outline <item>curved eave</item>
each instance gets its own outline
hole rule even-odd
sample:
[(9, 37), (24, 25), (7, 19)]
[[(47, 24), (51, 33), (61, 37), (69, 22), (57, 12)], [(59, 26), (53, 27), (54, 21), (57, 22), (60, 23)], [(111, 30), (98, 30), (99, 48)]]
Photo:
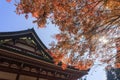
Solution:
[(62, 66), (56, 65), (54, 64), (49, 62), (38, 59), (33, 57), (25, 56), (20, 54), (16, 54), (16, 52), (12, 52), (7, 50), (4, 50), (0, 49), (1, 53), (2, 51), (1, 55), (6, 56), (9, 58), (17, 59), (23, 61), (25, 63), (29, 63), (33, 65), (38, 66), (41, 64), (41, 66), (43, 66), (45, 68), (53, 69), (61, 72), (61, 71), (65, 73), (67, 72), (68, 73), (76, 75), (83, 75), (87, 74), (89, 70), (79, 70), (70, 68), (66, 68), (64, 71), (61, 67)]
[(50, 57), (51, 61), (52, 60), (54, 59), (49, 55), (50, 54), (45, 51), (48, 50), (48, 49), (39, 38), (36, 33), (34, 29), (33, 28), (31, 29), (19, 31), (9, 32), (0, 32), (0, 40), (8, 39), (12, 38), (12, 39), (16, 38), (25, 37), (31, 37), (35, 40), (38, 45), (38, 47), (42, 47), (42, 48), (47, 54), (46, 55)]

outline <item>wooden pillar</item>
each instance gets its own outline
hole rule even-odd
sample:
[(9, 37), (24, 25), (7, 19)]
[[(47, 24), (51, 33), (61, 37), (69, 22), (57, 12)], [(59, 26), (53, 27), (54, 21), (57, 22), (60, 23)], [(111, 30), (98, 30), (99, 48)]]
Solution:
[(17, 74), (16, 79), (17, 80), (19, 80), (20, 74)]
[(40, 77), (39, 76), (42, 70), (41, 68), (38, 68), (38, 76), (36, 80), (39, 80)]
[(39, 78), (38, 76), (36, 80), (39, 80)]
[(21, 69), (22, 70), (24, 64), (22, 63), (20, 66), (19, 72), (17, 73), (16, 80), (19, 80), (20, 74)]

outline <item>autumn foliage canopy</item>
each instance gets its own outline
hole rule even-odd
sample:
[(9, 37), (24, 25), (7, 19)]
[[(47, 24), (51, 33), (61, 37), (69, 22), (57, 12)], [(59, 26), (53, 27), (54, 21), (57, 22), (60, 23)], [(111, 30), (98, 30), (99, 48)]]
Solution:
[(40, 27), (44, 27), (47, 22), (47, 20), (51, 21), (52, 23), (58, 26), (61, 32), (60, 33), (55, 35), (55, 36), (57, 40), (57, 44), (51, 43), (52, 47), (51, 45), (50, 53), (53, 57), (55, 62), (55, 64), (59, 64), (61, 61), (63, 65), (62, 64), (63, 69), (67, 68), (67, 66), (72, 66), (77, 69), (81, 70), (85, 70), (90, 68), (96, 62), (111, 63), (111, 59), (114, 57), (112, 53), (113, 49), (115, 49), (115, 40), (120, 34), (120, 0), (20, 0), (20, 2), (16, 3), (16, 13), (19, 14), (25, 14), (25, 17), (28, 18), (29, 12), (36, 20), (32, 22), (39, 24), (37, 25)]

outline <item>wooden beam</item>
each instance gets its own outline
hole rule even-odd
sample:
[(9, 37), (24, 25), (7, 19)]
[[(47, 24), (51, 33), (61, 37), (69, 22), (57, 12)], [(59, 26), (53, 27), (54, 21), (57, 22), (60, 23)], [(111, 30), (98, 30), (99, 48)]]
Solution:
[[(26, 71), (21, 70), (20, 73), (19, 70), (15, 69), (2, 66), (0, 66), (0, 71), (14, 73), (18, 73), (18, 72), (22, 75), (33, 76), (33, 77), (37, 77), (50, 80), (67, 80), (69, 79), (65, 79), (53, 76), (43, 75), (45, 74), (39, 74), (39, 75), (36, 73), (34, 73)], [(18, 78), (18, 80), (19, 80), (19, 79)]]

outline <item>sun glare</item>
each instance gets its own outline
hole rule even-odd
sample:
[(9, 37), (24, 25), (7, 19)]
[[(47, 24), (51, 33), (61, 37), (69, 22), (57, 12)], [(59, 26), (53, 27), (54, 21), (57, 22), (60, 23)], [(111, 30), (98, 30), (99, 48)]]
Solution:
[(104, 36), (102, 37), (100, 37), (99, 40), (100, 42), (105, 44), (108, 43), (109, 40)]

